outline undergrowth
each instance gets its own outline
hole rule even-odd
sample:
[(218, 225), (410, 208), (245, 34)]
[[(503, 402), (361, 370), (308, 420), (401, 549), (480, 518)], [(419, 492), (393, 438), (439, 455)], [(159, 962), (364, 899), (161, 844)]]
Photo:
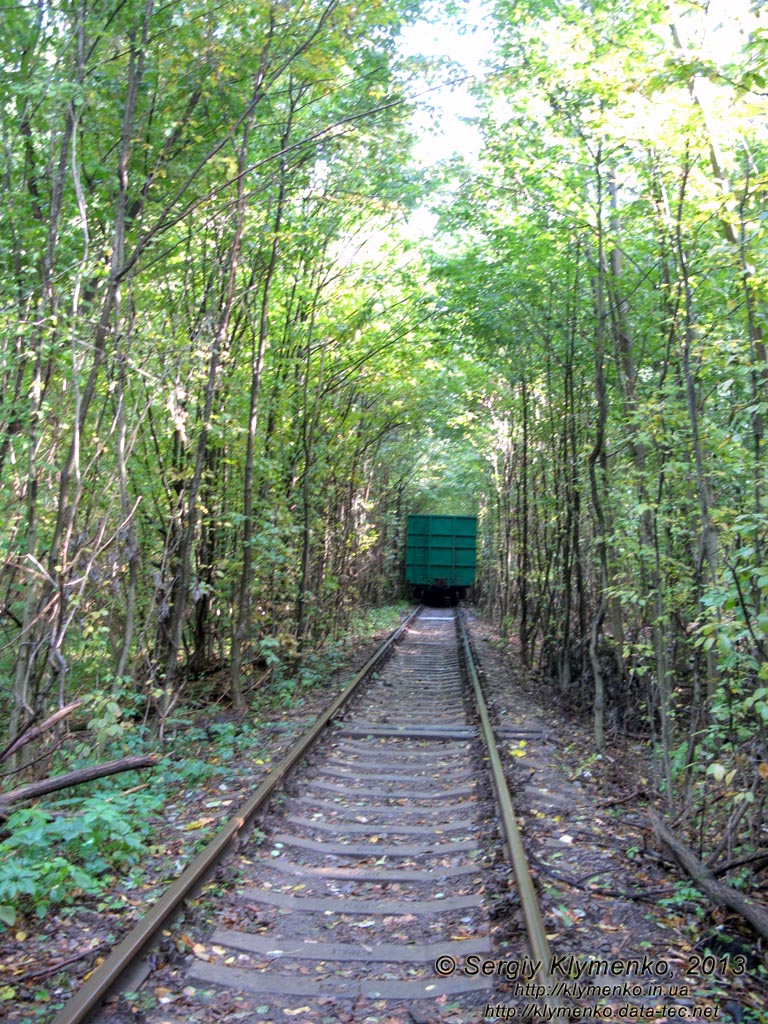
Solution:
[[(161, 756), (155, 769), (105, 778), (34, 805), (14, 810), (0, 827), (0, 933), (31, 917), (44, 918), (51, 908), (66, 908), (89, 902), (98, 910), (106, 897), (110, 904), (141, 884), (148, 858), (160, 852), (156, 845), (158, 826), (170, 805), (191, 802), (196, 790), (212, 778), (224, 790), (241, 775), (243, 763), (263, 765), (261, 738), (264, 726), (282, 711), (301, 705), (304, 696), (338, 670), (347, 656), (351, 637), (345, 644), (335, 643), (305, 657), (299, 665), (275, 664), (272, 683), (254, 696), (249, 715), (243, 720), (223, 716), (221, 707), (180, 708), (168, 731), (169, 739), (161, 746), (146, 725), (136, 718), (136, 696), (128, 692), (92, 702), (87, 740), (78, 739), (58, 761), (55, 772), (71, 770), (107, 758), (150, 752)], [(355, 641), (396, 626), (405, 608), (399, 605), (359, 615), (351, 632)], [(207, 833), (196, 834), (198, 845)]]
[(112, 791), (105, 785), (96, 794), (57, 802), (45, 808), (39, 805), (14, 811), (9, 817), (3, 830), (6, 835), (0, 844), (0, 923), (12, 927), (20, 917), (35, 915), (43, 918), (52, 906), (67, 906), (84, 895), (95, 897), (116, 883), (119, 877), (128, 878), (146, 853), (154, 816), (161, 810), (164, 798), (160, 789), (129, 793)]

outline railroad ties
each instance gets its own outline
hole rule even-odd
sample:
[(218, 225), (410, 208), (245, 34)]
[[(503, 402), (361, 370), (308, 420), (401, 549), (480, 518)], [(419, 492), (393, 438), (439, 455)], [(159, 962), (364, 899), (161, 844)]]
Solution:
[(349, 704), (319, 746), (297, 770), (264, 818), (265, 840), (242, 851), (234, 866), (241, 882), (209, 943), (217, 959), (194, 963), (187, 980), (195, 988), (220, 986), (253, 995), (268, 1017), (280, 1008), (299, 1007), (318, 1012), (336, 1004), (360, 1008), (380, 1000), (417, 1006), (448, 998), (477, 1005), (491, 997), (491, 980), (460, 971), (440, 977), (434, 967), (437, 957), (450, 957), (460, 966), (468, 955), (490, 956), (489, 921), (483, 904), (482, 860), (489, 846), (500, 842), (487, 823), (487, 783), (483, 778), (481, 749), (463, 675), (453, 613), (428, 609), (420, 616), (361, 695)]

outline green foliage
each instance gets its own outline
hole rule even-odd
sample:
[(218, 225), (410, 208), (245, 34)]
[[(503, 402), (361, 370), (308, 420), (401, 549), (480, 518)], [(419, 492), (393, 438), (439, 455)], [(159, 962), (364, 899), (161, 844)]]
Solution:
[(197, 729), (180, 720), (176, 756), (165, 759), (162, 770), (149, 773), (142, 791), (124, 791), (126, 775), (100, 781), (97, 793), (63, 799), (48, 807), (37, 806), (12, 812), (4, 826), (6, 837), (0, 844), (0, 922), (12, 926), (20, 917), (35, 914), (43, 917), (51, 906), (66, 908), (76, 906), (86, 898), (97, 900), (105, 890), (123, 887), (131, 887), (156, 841), (155, 819), (169, 799), (174, 800), (189, 787), (196, 788), (213, 778), (228, 780), (237, 769), (233, 764), (246, 750), (258, 761), (258, 732), (247, 723), (214, 722)]
[(35, 807), (13, 812), (4, 825), (8, 835), (0, 844), (0, 920), (12, 926), (18, 917), (32, 912), (44, 917), (50, 906), (67, 906), (77, 902), (83, 895), (94, 896), (113, 883), (115, 874), (125, 874), (137, 865), (145, 854), (152, 827), (148, 816), (157, 811), (163, 802), (160, 794), (133, 794), (126, 796), (95, 795), (78, 801), (69, 801), (65, 811)]
[[(232, 3), (214, 13), (202, 0), (153, 8), (131, 0), (114, 10), (54, 5), (43, 23), (33, 5), (13, 8), (0, 87), (4, 185), (0, 216), (0, 511), (3, 516), (4, 609), (0, 696), (14, 734), (28, 707), (84, 696), (90, 733), (78, 756), (136, 748), (150, 718), (170, 741), (187, 680), (203, 703), (209, 697), (272, 668), (277, 706), (290, 706), (318, 678), (317, 651), (334, 658), (361, 605), (384, 605), (399, 597), (403, 522), (407, 511), (477, 511), (481, 522), (481, 577), (475, 595), (573, 707), (589, 710), (595, 664), (616, 666), (605, 714), (617, 727), (659, 735), (668, 792), (695, 773), (761, 799), (766, 749), (768, 550), (764, 456), (766, 279), (764, 33), (750, 14), (737, 51), (716, 46), (718, 28), (701, 5), (679, 20), (661, 1), (495, 3), (499, 68), (476, 86), (485, 149), (478, 163), (457, 160), (426, 176), (411, 166), (408, 84), (423, 66), (398, 54), (397, 33), (419, 13), (411, 0), (371, 5)], [(430, 186), (438, 222), (432, 243), (404, 238), (400, 228)], [(170, 768), (176, 781), (204, 779), (212, 769), (201, 753)], [(120, 823), (113, 821), (101, 841), (118, 856)], [(221, 729), (222, 751), (236, 751), (237, 735)]]
[(658, 900), (659, 905), (674, 910), (684, 910), (689, 913), (693, 913), (698, 919), (703, 919), (708, 911), (708, 904), (706, 899), (700, 891), (691, 883), (684, 881), (674, 882), (673, 893), (669, 896), (663, 897)]
[(273, 668), (277, 666), (281, 663), (279, 655), (280, 645), (280, 640), (274, 636), (268, 636), (262, 638), (259, 643), (259, 653), (268, 667)]
[[(403, 85), (412, 71), (395, 47), (400, 28), (417, 14), (410, 0), (371, 5), (299, 3), (287, 15), (268, 4), (232, 3), (214, 17), (205, 3), (150, 8), (132, 0), (116, 9), (79, 12), (54, 3), (48, 18), (23, 5), (9, 14), (0, 126), (5, 172), (0, 218), (0, 381), (0, 508), (6, 528), (3, 554), (9, 615), (3, 622), (8, 680), (25, 680), (23, 694), (7, 684), (12, 733), (41, 694), (87, 695), (97, 749), (133, 742), (135, 719), (175, 700), (173, 677), (185, 655), (194, 676), (228, 653), (238, 627), (248, 637), (244, 658), (291, 659), (291, 643), (311, 647), (339, 634), (358, 599), (344, 594), (368, 586), (388, 545), (376, 531), (378, 514), (389, 515), (390, 486), (371, 491), (372, 476), (398, 465), (417, 399), (400, 369), (412, 318), (387, 312), (399, 302), (376, 254), (350, 255), (369, 238), (382, 236), (414, 206), (424, 184), (403, 159), (411, 143)], [(242, 476), (249, 438), (255, 455), (252, 477)], [(396, 589), (396, 567), (387, 565), (384, 590)], [(372, 495), (364, 516), (354, 510), (361, 494)]]
[(123, 711), (118, 701), (110, 694), (98, 692), (88, 695), (86, 699), (91, 717), (88, 723), (88, 727), (94, 735), (98, 749), (102, 751), (107, 744), (121, 740), (124, 736), (125, 728), (123, 721)]
[[(691, 8), (673, 24), (675, 10), (656, 3), (538, 4), (527, 8), (500, 0), (495, 6), (497, 42), (504, 69), (477, 88), (485, 145), (479, 164), (456, 163), (448, 170), (438, 241), (430, 258), (443, 350), (471, 353), (481, 373), (460, 409), (485, 468), (480, 505), (484, 550), (482, 600), (507, 632), (516, 630), (523, 652), (535, 648), (553, 697), (585, 711), (592, 708), (596, 663), (609, 680), (603, 714), (619, 728), (646, 730), (658, 740), (667, 797), (710, 768), (709, 786), (726, 785), (732, 808), (755, 801), (742, 819), (753, 837), (759, 829), (768, 758), (762, 691), (768, 672), (764, 414), (765, 354), (758, 328), (765, 320), (765, 239), (755, 189), (764, 176), (765, 146), (757, 127), (766, 97), (747, 94), (737, 83), (759, 63), (755, 16), (746, 13), (741, 43), (724, 39), (709, 12)], [(739, 152), (747, 137), (761, 156), (748, 168)], [(594, 622), (606, 637), (599, 659), (592, 647)], [(733, 52), (748, 39), (745, 55)]]
[(361, 638), (368, 638), (381, 632), (385, 633), (394, 630), (410, 607), (404, 601), (377, 608), (362, 609), (353, 617), (351, 631), (352, 635)]

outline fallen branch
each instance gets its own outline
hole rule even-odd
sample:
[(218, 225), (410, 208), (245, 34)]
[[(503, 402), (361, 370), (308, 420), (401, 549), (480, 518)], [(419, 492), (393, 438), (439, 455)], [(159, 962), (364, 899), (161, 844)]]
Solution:
[(623, 797), (610, 798), (602, 802), (604, 806), (608, 807), (612, 806), (616, 806), (643, 798), (647, 798), (647, 791), (642, 787)]
[(556, 871), (529, 851), (528, 855), (530, 863), (549, 877), (570, 887), (584, 891), (593, 895), (627, 900), (648, 902), (656, 904), (659, 897), (669, 895), (671, 890), (667, 887), (662, 889), (646, 890), (620, 890), (590, 886), (585, 883), (590, 879), (606, 873), (611, 870), (610, 868), (589, 874), (578, 879), (565, 875)]
[(669, 849), (680, 866), (693, 880), (699, 889), (707, 895), (714, 904), (726, 907), (740, 915), (764, 939), (768, 942), (768, 910), (756, 901), (729, 886), (718, 881), (713, 872), (695, 856), (692, 850), (674, 837), (664, 824), (658, 812), (652, 808), (647, 812), (656, 835)]
[(0, 813), (2, 813), (4, 806), (36, 798), (43, 795), (92, 781), (96, 779), (127, 771), (153, 767), (157, 764), (157, 758), (151, 754), (144, 756), (131, 756), (91, 766), (53, 777), (4, 793), (0, 794)]
[(0, 761), (6, 760), (25, 745), (37, 738), (82, 705), (83, 700), (78, 700), (60, 709), (38, 726), (33, 728), (29, 728), (9, 743), (0, 753)]
[[(52, 757), (62, 748), (63, 744), (62, 740), (58, 739), (55, 743), (47, 746), (33, 758), (27, 762), (13, 769), (8, 768), (1, 773), (4, 780), (9, 779), (16, 775), (33, 772), (36, 767), (45, 762), (49, 763)], [(0, 795), (3, 789), (0, 786)]]
[(754, 853), (720, 865), (711, 866), (714, 876), (720, 876), (738, 868), (749, 865), (760, 871), (768, 862), (768, 850), (763, 849)]
[(268, 668), (246, 687), (246, 692), (250, 692), (256, 689), (260, 688), (268, 682), (273, 672), (273, 668)]
[(89, 949), (82, 950), (66, 958), (41, 968), (30, 971), (19, 976), (11, 976), (14, 984), (21, 984), (35, 979), (51, 977), (65, 968), (81, 961), (88, 957), (102, 955), (111, 948), (111, 943), (101, 943)]

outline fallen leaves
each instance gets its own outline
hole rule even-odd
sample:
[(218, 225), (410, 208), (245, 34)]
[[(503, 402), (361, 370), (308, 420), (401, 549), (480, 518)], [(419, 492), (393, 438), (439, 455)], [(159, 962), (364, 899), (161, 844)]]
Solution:
[(195, 831), (201, 829), (217, 820), (213, 817), (209, 816), (208, 817), (204, 817), (180, 826), (178, 830), (185, 832)]
[(154, 989), (154, 994), (160, 1004), (165, 1005), (175, 1002), (178, 996), (169, 989), (163, 986), (159, 986)]

